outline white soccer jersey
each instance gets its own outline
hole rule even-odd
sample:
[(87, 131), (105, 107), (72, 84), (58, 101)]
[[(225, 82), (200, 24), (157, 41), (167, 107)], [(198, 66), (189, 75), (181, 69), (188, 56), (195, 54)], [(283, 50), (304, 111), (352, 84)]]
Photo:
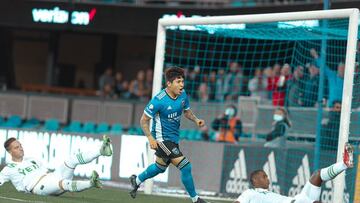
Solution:
[(3, 169), (0, 173), (0, 186), (4, 183), (10, 181), (11, 181), (14, 186), (18, 191), (25, 192), (30, 192), (31, 190), (41, 177), (47, 173), (47, 168), (43, 166), (40, 162), (32, 158), (24, 158), (22, 162), (16, 162), (10, 161)]
[(289, 197), (278, 194), (264, 189), (258, 188), (254, 189), (249, 189), (245, 191), (238, 197), (237, 201), (239, 201), (241, 203), (289, 203), (294, 202), (294, 198)]

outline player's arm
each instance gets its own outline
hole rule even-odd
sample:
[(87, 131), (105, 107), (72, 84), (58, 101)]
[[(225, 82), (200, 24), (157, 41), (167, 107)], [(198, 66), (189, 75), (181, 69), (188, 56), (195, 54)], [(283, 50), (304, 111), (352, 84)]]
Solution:
[(197, 118), (194, 113), (193, 113), (191, 109), (186, 109), (188, 110), (184, 110), (184, 116), (188, 119), (197, 124), (198, 127), (203, 127), (205, 125), (205, 121), (202, 119)]
[(150, 130), (150, 123), (151, 117), (147, 116), (144, 112), (140, 120), (140, 124), (143, 131), (146, 137), (148, 138), (151, 149), (157, 149), (157, 144), (156, 140), (152, 137)]
[(9, 181), (9, 178), (7, 174), (6, 173), (6, 169), (2, 169), (4, 170), (0, 171), (0, 186), (1, 186), (5, 183)]

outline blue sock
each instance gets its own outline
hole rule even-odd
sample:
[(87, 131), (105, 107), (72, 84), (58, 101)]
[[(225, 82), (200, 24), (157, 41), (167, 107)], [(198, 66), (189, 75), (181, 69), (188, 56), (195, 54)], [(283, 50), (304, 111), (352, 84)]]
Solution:
[[(181, 178), (182, 182), (190, 196), (191, 197), (193, 198), (197, 196), (197, 192), (196, 194), (193, 178), (191, 173), (192, 165), (191, 167), (191, 163), (188, 162), (186, 165), (181, 168), (180, 167), (181, 174)], [(179, 166), (181, 164), (180, 162)]]
[(157, 175), (160, 173), (166, 172), (165, 171), (167, 167), (166, 166), (162, 166), (156, 163), (149, 165), (148, 167), (145, 171), (138, 176), (138, 177), (141, 182), (145, 182), (144, 181)]

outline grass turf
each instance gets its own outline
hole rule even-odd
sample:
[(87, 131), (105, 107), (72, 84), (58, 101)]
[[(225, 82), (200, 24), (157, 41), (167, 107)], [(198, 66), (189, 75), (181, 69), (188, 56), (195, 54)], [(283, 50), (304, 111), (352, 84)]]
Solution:
[[(129, 196), (128, 191), (117, 189), (112, 188), (98, 189), (91, 189), (83, 192), (77, 193), (65, 193), (64, 195), (56, 197), (52, 196), (41, 196), (17, 192), (11, 184), (7, 183), (0, 187), (0, 202), (3, 203), (33, 202), (34, 203), (64, 203), (62, 202), (71, 203), (168, 203), (172, 202), (177, 203), (191, 203), (190, 199), (180, 198), (166, 197), (151, 195), (146, 195), (139, 193), (136, 199), (133, 199)], [(211, 200), (211, 203), (225, 203), (225, 201), (219, 201)]]

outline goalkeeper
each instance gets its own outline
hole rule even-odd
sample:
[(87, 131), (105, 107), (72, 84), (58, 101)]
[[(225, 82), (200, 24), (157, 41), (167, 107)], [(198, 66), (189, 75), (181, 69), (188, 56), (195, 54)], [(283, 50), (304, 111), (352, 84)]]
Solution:
[(300, 194), (296, 195), (295, 197), (291, 197), (283, 196), (279, 194), (271, 192), (268, 190), (270, 182), (266, 173), (262, 170), (258, 170), (253, 172), (250, 176), (250, 182), (253, 187), (252, 189), (249, 189), (242, 193), (234, 203), (250, 203), (254, 202), (258, 203), (262, 202), (271, 203), (320, 203), (321, 185), (325, 182), (334, 179), (337, 175), (341, 173), (347, 169), (353, 167), (353, 148), (348, 142), (345, 146), (343, 156), (343, 160), (330, 166), (326, 168), (321, 169), (314, 173), (310, 179), (305, 185)]
[(5, 141), (4, 146), (7, 151), (11, 156), (11, 160), (3, 169), (0, 173), (0, 186), (6, 182), (10, 181), (19, 192), (31, 193), (39, 195), (60, 195), (66, 192), (79, 192), (94, 187), (101, 188), (101, 182), (99, 181), (99, 177), (96, 171), (93, 171), (90, 180), (80, 180), (78, 181), (72, 180), (75, 168), (78, 164), (85, 164), (90, 162), (100, 156), (112, 156), (112, 151), (109, 137), (104, 136), (102, 145), (98, 149), (82, 153), (82, 152), (75, 154), (66, 160), (53, 172), (49, 172), (47, 168), (42, 165), (41, 162), (35, 159), (24, 157), (24, 152), (21, 144), (16, 138), (10, 138)]

